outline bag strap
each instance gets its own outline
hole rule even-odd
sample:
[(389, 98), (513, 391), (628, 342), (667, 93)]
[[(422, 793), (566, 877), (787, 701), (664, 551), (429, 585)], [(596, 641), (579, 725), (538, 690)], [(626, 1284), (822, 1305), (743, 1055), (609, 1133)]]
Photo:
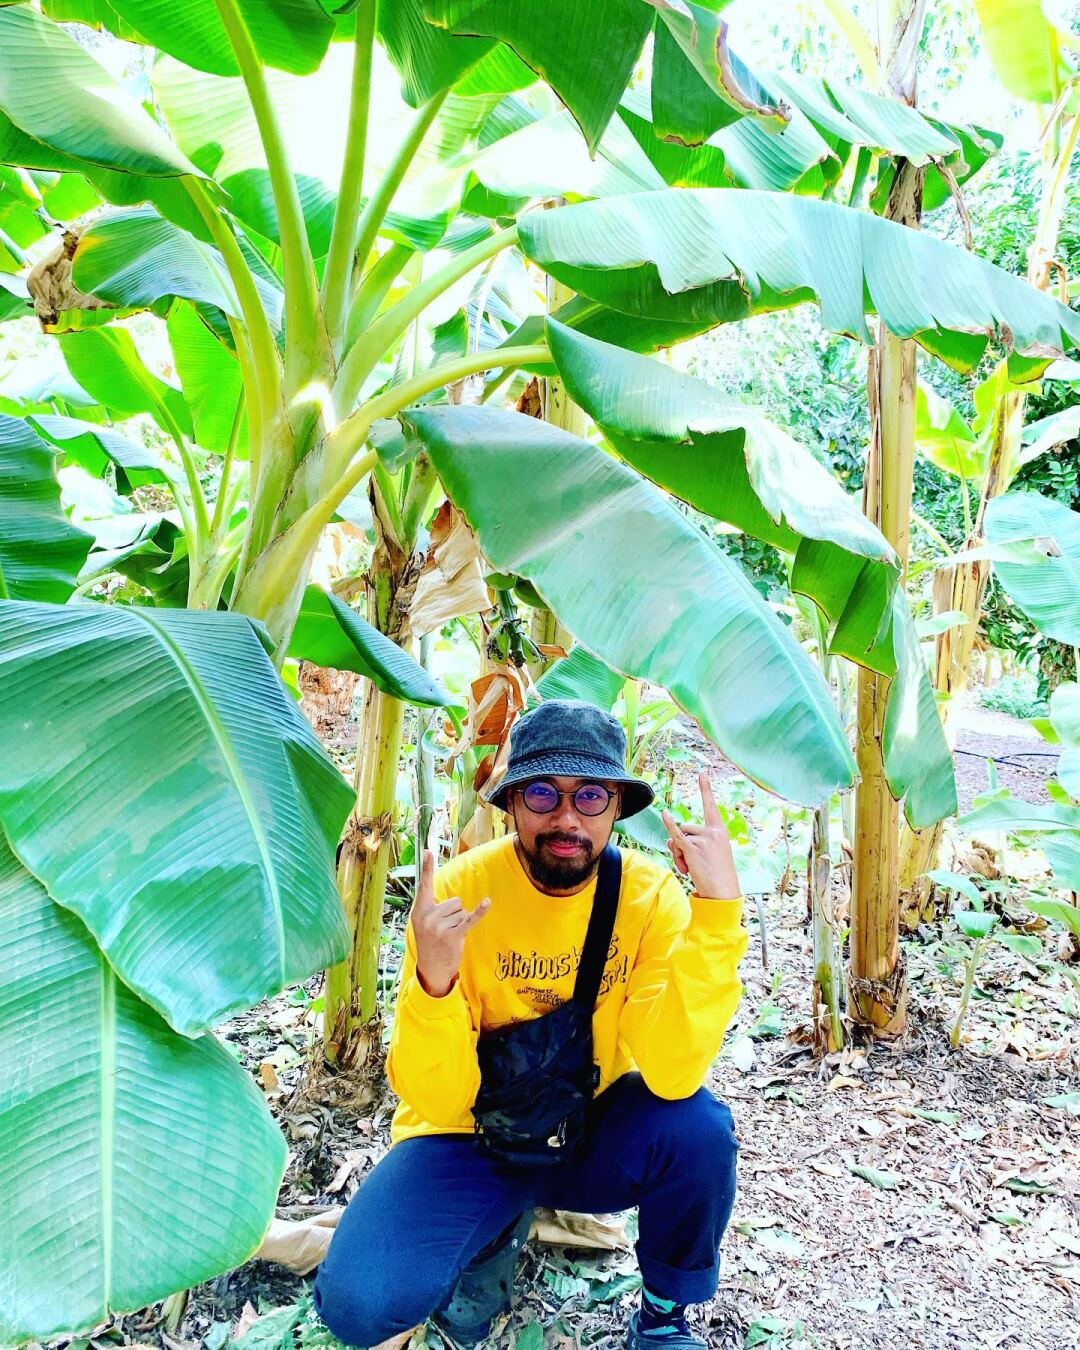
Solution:
[(596, 1002), (615, 922), (621, 884), (622, 860), (618, 848), (609, 842), (600, 858), (595, 896), (575, 982), (573, 1000), (591, 1011)]

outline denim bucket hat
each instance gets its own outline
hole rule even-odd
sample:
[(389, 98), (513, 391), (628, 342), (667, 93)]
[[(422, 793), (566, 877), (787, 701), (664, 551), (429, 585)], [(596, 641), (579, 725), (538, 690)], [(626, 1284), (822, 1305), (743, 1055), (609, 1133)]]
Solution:
[(567, 776), (598, 779), (623, 785), (621, 819), (641, 811), (652, 802), (655, 793), (647, 783), (628, 774), (625, 768), (626, 738), (622, 727), (614, 716), (580, 700), (548, 700), (522, 717), (511, 729), (507, 771), (486, 801), (504, 810), (508, 809), (508, 790), (538, 777)]

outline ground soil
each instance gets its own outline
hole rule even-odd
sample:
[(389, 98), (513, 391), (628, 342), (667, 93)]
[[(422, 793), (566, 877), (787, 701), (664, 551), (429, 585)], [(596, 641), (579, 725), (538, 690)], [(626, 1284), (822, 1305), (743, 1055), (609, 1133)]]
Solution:
[[(898, 1042), (815, 1057), (808, 1033), (811, 959), (803, 882), (798, 878), (748, 914), (752, 942), (742, 970), (747, 992), (710, 1084), (732, 1106), (741, 1142), (738, 1201), (725, 1243), (721, 1283), (713, 1301), (690, 1312), (693, 1326), (720, 1350), (746, 1346), (867, 1350), (903, 1345), (933, 1350), (1062, 1350), (1080, 1344), (1080, 1115), (1052, 1102), (1080, 1087), (1080, 967), (1056, 960), (1054, 938), (1044, 932), (1042, 955), (1033, 959), (998, 945), (988, 949), (959, 1049), (948, 1044), (968, 947), (951, 924), (933, 926), (905, 944), (911, 991), (908, 1030)], [(297, 1096), (317, 1040), (316, 979), (234, 1020), (222, 1030), (262, 1085), (290, 1143), (290, 1157), (278, 1213), (294, 1219), (347, 1201), (387, 1146), (392, 1097), (382, 1088), (359, 1110), (323, 1105)], [(498, 1326), (490, 1345), (524, 1350), (621, 1345), (626, 1318), (636, 1298), (634, 1257), (627, 1251), (599, 1253), (532, 1243), (521, 1265), (512, 1317)], [(311, 1282), (259, 1260), (195, 1289), (175, 1333), (165, 1334), (160, 1307), (122, 1320), (104, 1337), (176, 1350), (220, 1349), (244, 1327), (243, 1350), (329, 1345), (309, 1312), (284, 1337), (259, 1340), (257, 1316), (304, 1301)], [(984, 754), (1001, 758), (1000, 776), (1018, 795), (1036, 799), (1054, 762), (1017, 754), (1044, 747), (1021, 722), (977, 708), (966, 713), (958, 738), (961, 809), (986, 785)], [(1039, 862), (1020, 859), (1023, 881), (1006, 879), (1005, 910), (1023, 924), (1025, 888), (1038, 883)], [(400, 936), (403, 907), (390, 906), (386, 923)], [(720, 778), (730, 771), (710, 748), (709, 765)], [(391, 977), (397, 956), (390, 942), (385, 974)], [(442, 1344), (433, 1331), (414, 1345)], [(685, 743), (707, 752), (688, 728)]]

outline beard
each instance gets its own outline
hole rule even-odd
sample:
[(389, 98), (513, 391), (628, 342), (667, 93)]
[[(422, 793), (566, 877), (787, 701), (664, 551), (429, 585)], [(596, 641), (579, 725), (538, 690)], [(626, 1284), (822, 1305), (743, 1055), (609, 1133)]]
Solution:
[[(528, 848), (518, 834), (518, 840), (531, 877), (541, 887), (553, 890), (565, 890), (581, 885), (591, 877), (597, 865), (600, 850), (594, 848), (590, 840), (583, 836), (554, 832), (536, 835), (533, 849)], [(582, 850), (575, 858), (560, 858), (544, 847), (550, 843), (577, 844)]]

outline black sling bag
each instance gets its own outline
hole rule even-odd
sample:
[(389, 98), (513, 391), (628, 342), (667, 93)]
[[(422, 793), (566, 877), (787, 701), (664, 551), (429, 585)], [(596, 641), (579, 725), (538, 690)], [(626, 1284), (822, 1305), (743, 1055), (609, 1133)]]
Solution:
[(571, 999), (549, 1013), (481, 1034), (476, 1045), (482, 1080), (473, 1109), (475, 1129), (488, 1151), (505, 1161), (532, 1166), (557, 1164), (572, 1156), (584, 1139), (586, 1110), (600, 1078), (593, 1060), (592, 1017), (615, 923), (621, 880), (621, 855), (610, 843), (601, 854), (595, 896)]

